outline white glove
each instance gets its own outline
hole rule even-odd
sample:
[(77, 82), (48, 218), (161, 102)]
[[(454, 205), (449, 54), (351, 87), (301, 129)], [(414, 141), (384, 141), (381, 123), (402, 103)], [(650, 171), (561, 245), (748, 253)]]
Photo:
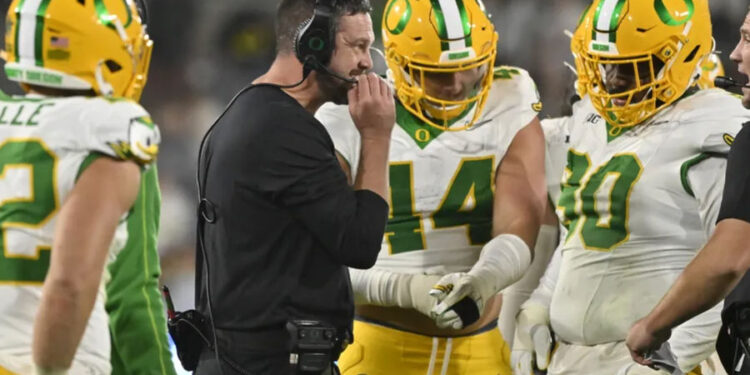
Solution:
[(549, 326), (549, 311), (547, 307), (532, 303), (528, 303), (523, 305), (516, 319), (516, 328), (511, 355), (511, 365), (514, 375), (533, 375), (534, 363), (539, 370), (546, 370), (549, 364), (550, 355), (552, 340), (551, 332)]
[(350, 269), (350, 275), (356, 304), (369, 304), (383, 306), (395, 306), (408, 309), (414, 309), (425, 315), (430, 316), (430, 312), (436, 303), (435, 299), (429, 295), (429, 291), (440, 279), (441, 275), (409, 274), (396, 273), (388, 271), (373, 269), (366, 270)]
[[(478, 320), (484, 310), (485, 302), (498, 293), (492, 287), (483, 282), (477, 277), (468, 273), (461, 272), (448, 274), (440, 279), (428, 294), (435, 298), (434, 306), (430, 312), (431, 317), (439, 328), (449, 328), (458, 330), (473, 323)], [(470, 298), (475, 306), (467, 305), (457, 306), (456, 304), (466, 298)]]
[[(521, 278), (531, 262), (531, 252), (527, 244), (519, 237), (513, 234), (503, 234), (494, 238), (484, 246), (478, 260), (468, 273), (454, 273), (443, 276), (430, 293), (439, 303), (430, 311), (430, 316), (435, 320), (438, 327), (443, 328), (461, 329), (477, 321), (484, 310), (484, 304), (503, 289)], [(461, 301), (468, 297), (472, 301), (473, 305)]]

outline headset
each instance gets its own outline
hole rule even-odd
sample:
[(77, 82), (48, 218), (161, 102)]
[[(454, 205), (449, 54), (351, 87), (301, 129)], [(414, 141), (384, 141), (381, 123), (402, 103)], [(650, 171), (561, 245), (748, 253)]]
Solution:
[(314, 12), (313, 16), (305, 22), (299, 26), (295, 37), (294, 46), (294, 51), (297, 58), (303, 65), (303, 80), (313, 69), (343, 81), (354, 84), (357, 80), (344, 77), (331, 71), (328, 67), (335, 48), (335, 32), (334, 24), (336, 0), (316, 0)]

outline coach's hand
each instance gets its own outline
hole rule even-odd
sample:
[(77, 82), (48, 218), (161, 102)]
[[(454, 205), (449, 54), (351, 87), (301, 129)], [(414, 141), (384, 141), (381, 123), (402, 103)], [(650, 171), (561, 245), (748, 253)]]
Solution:
[(376, 138), (386, 137), (390, 140), (390, 134), (395, 122), (395, 105), (393, 93), (390, 87), (385, 80), (373, 73), (366, 74), (358, 77), (358, 83), (348, 92), (349, 110), (355, 125), (363, 138), (373, 137)]
[(516, 328), (511, 355), (511, 364), (514, 375), (533, 375), (534, 361), (538, 370), (546, 370), (548, 366), (552, 341), (551, 332), (549, 326), (549, 312), (548, 308), (535, 304), (528, 304), (523, 306), (516, 319)]
[(654, 365), (647, 357), (650, 353), (657, 350), (670, 338), (671, 332), (656, 332), (651, 329), (649, 319), (649, 315), (634, 324), (629, 331), (626, 340), (626, 345), (633, 360), (641, 365), (648, 366)]

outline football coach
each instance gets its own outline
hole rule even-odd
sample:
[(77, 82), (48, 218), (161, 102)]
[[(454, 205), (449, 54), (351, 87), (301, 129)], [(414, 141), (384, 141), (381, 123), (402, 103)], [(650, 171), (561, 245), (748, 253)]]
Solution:
[[(389, 210), (385, 197), (388, 191), (387, 166), (391, 131), (395, 121), (394, 95), (385, 81), (369, 71), (372, 67), (370, 48), (374, 39), (369, 0), (280, 0), (276, 18), (277, 55), (269, 70), (237, 95), (205, 136), (200, 152), (198, 181), (201, 198), (199, 212), (196, 278), (196, 306), (205, 319), (213, 345), (205, 345), (195, 374), (336, 374), (333, 362), (351, 339), (354, 306), (347, 267), (371, 268), (380, 249)], [(323, 103), (347, 104), (361, 137), (362, 149), (358, 177), (351, 187), (335, 155), (333, 143), (324, 127), (312, 116)]]
[[(725, 186), (717, 224), (712, 236), (704, 247), (683, 272), (659, 304), (645, 317), (631, 327), (626, 343), (634, 360), (642, 365), (651, 365), (651, 361), (645, 358), (647, 354), (659, 348), (669, 337), (672, 328), (715, 305), (727, 296), (722, 317), (723, 324), (717, 343), (717, 351), (728, 374), (750, 374), (750, 353), (747, 345), (750, 332), (750, 275), (746, 274), (750, 266), (750, 166), (750, 125), (746, 124), (734, 140), (728, 157)], [(750, 75), (750, 9), (740, 30), (740, 40), (729, 58), (738, 64), (738, 71), (745, 76)], [(740, 86), (743, 92), (742, 105), (750, 110), (750, 88), (726, 78), (721, 78), (716, 81), (717, 86), (729, 87)]]

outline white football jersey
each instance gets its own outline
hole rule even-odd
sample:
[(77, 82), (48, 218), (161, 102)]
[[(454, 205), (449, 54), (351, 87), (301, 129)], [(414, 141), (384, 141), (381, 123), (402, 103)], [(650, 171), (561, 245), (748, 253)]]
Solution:
[[(43, 282), (49, 266), (51, 249), (58, 212), (73, 188), (79, 175), (98, 154), (121, 159), (133, 159), (144, 165), (151, 162), (156, 155), (160, 138), (158, 129), (141, 106), (131, 101), (79, 97), (61, 98), (1, 96), (0, 101), (0, 221), (1, 225), (0, 278), (0, 366), (20, 374), (31, 373), (30, 367), (33, 322), (40, 302)], [(107, 315), (104, 309), (104, 289), (102, 285), (82, 340), (75, 357), (75, 362), (82, 362), (95, 373), (110, 373), (110, 341)], [(127, 241), (127, 228), (124, 219), (117, 228), (109, 254), (111, 261)]]
[[(497, 168), (518, 131), (534, 119), (541, 106), (535, 84), (526, 71), (512, 67), (495, 68), (495, 78), (482, 114), (472, 128), (462, 131), (442, 131), (425, 124), (397, 102), (397, 123), (392, 132), (389, 158), (390, 192), (390, 215), (382, 245), (375, 267), (403, 273), (443, 273), (469, 270), (477, 260), (482, 246), (491, 239), (494, 181)], [(360, 137), (346, 106), (326, 104), (315, 115), (327, 129), (338, 153), (346, 159), (354, 176), (356, 176), (360, 153)], [(471, 109), (453, 125), (461, 126), (473, 117)]]
[[(561, 222), (568, 231), (560, 246), (562, 260), (550, 307), (552, 329), (560, 339), (569, 343), (588, 345), (624, 340), (631, 325), (649, 313), (708, 239), (714, 227), (723, 188), (725, 158), (735, 135), (750, 118), (750, 112), (741, 106), (741, 101), (720, 89), (699, 90), (660, 112), (645, 123), (614, 136), (607, 131), (609, 127), (593, 107), (588, 97), (575, 104), (572, 117), (543, 123), (548, 145), (548, 165), (563, 170), (559, 185), (549, 190)], [(719, 327), (718, 314), (702, 327), (710, 331), (706, 348), (710, 349)]]

